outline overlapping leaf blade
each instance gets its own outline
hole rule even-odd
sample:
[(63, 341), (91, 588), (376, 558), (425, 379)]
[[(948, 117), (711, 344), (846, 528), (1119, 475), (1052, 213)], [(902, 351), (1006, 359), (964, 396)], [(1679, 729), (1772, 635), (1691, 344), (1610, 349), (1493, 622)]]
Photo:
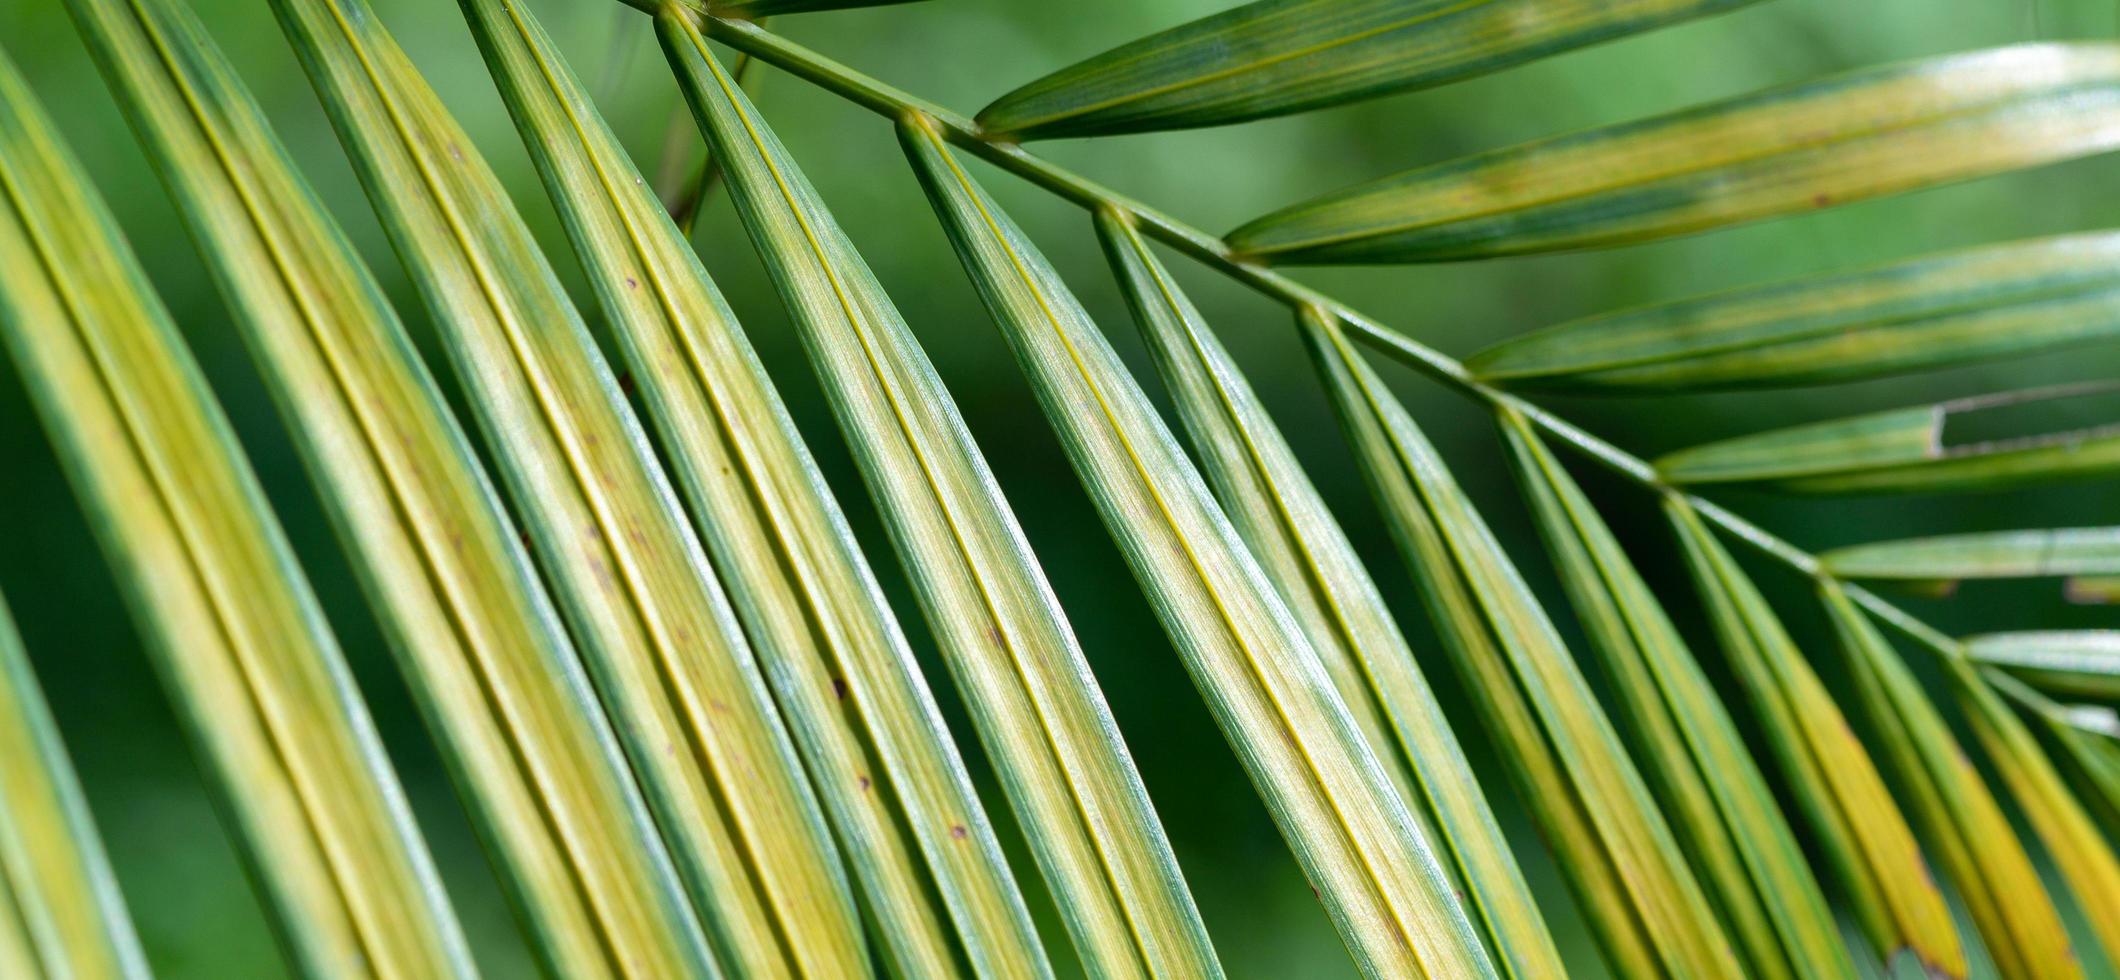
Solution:
[(1515, 977), (1556, 976), (1564, 972), (1550, 934), (1458, 741), (1381, 595), (1343, 532), (1232, 358), (1129, 220), (1114, 211), (1102, 211), (1096, 221), (1100, 237), (1219, 503), (1291, 611), (1373, 751), (1402, 788), (1408, 806), (1445, 852), (1502, 972)]
[(2000, 806), (1901, 657), (1834, 580), (1819, 579), (1819, 593), (1855, 680), (1856, 692), (1904, 800), (1971, 915), (1997, 968), (2007, 978), (2062, 978), (2083, 975), (2059, 915), (2035, 869)]
[(1875, 949), (1891, 963), (1910, 957), (1926, 974), (1963, 979), (1968, 962), (1944, 898), (1936, 888), (1917, 841), (1869, 755), (1771, 607), (1690, 505), (1677, 496), (1666, 496), (1664, 503), (1720, 641), (1786, 782), (1806, 816), (1810, 832), (1835, 869), (1840, 901), (1849, 906)]
[(1040, 403), (1217, 718), (1332, 915), (1358, 965), (1370, 976), (1478, 977), (1496, 972), (1432, 851), (1355, 726), (1292, 617), (1182, 451), (1087, 315), (1033, 246), (960, 167), (925, 116), (901, 120), (900, 138), (952, 241), (1038, 395)]
[(715, 153), (723, 160), (738, 208), (796, 320), (817, 371), (960, 683), (973, 705), (985, 745), (999, 763), (1012, 802), (1034, 837), (1033, 848), (1089, 970), (1112, 975), (1220, 970), (1153, 813), (1054, 596), (950, 397), (887, 295), (788, 154), (726, 72), (707, 53), (693, 25), (678, 16), (657, 19), (665, 47)]
[(1668, 454), (1654, 462), (1663, 479), (1676, 484), (1766, 482), (1786, 490), (1807, 493), (1929, 493), (1995, 489), (2097, 477), (2120, 469), (2120, 425), (1949, 445), (1946, 428), (1961, 416), (1989, 408), (2102, 392), (2103, 385), (2057, 387), (1891, 410), (1800, 425), (1728, 439)]
[(6, 605), (0, 601), (0, 975), (23, 976), (143, 979), (150, 974), (76, 777)]
[(1971, 657), (2018, 677), (2039, 690), (2053, 696), (2120, 704), (2120, 630), (2052, 630), (1992, 633), (1968, 638), (1963, 642)]
[(1762, 286), (1581, 319), (1502, 342), (1465, 360), (1476, 376), (1500, 385), (1592, 391), (1675, 390), (1789, 386), (1845, 381), (2051, 351), (2120, 336), (2120, 234), (2110, 232), (2017, 242)]
[(0, 58), (0, 334), (66, 467), (184, 724), (252, 866), (295, 966), (316, 975), (472, 976), (470, 956), (403, 797), (321, 611), (218, 406), (128, 247), (10, 63)]
[(1783, 814), (1717, 695), (1660, 604), (1594, 507), (1520, 413), (1505, 409), (1502, 418), (1504, 437), (1579, 618), (1629, 714), (1644, 766), (1702, 880), (1754, 976), (1845, 977), (1855, 972), (1825, 899)]
[[(273, 6), (325, 105), (387, 230), (421, 291), (596, 680), (689, 893), (722, 956), (740, 964), (754, 937), (771, 936), (784, 874), (827, 880), (837, 857), (812, 790), (726, 597), (639, 425), (585, 327), (490, 169), (362, 0), (275, 0)], [(702, 956), (679, 973), (709, 972), (713, 966)], [(820, 887), (797, 887), (795, 893), (828, 894)]]
[(1534, 812), (1617, 970), (1626, 975), (1670, 973), (1700, 977), (1742, 975), (1733, 948), (1634, 764), (1548, 618), (1418, 426), (1325, 311), (1310, 309), (1303, 317), (1304, 332), (1372, 487), (1420, 584), (1437, 627), (1520, 783), (1520, 795)]
[(1258, 0), (1133, 41), (1024, 85), (997, 100), (978, 115), (982, 128), (1000, 138), (1023, 140), (1209, 126), (1292, 113), (1460, 80), (1580, 47), (1739, 7), (1755, 0), (1625, 0), (1597, 3), (1551, 0)]
[(2022, 45), (1873, 68), (1624, 124), (1517, 146), (1414, 170), (1307, 201), (1251, 222), (1229, 235), (1231, 247), (1253, 259), (1300, 263), (1380, 263), (1437, 261), (1632, 243), (1813, 209), (2097, 153), (2120, 147), (2120, 44), (2079, 43)]
[(188, 9), (162, 0), (73, 0), (71, 8), (181, 207), (301, 445), (312, 473), (338, 524), (433, 730), (551, 969), (570, 978), (611, 974), (622, 960), (678, 971), (696, 942), (694, 918), (578, 657), (480, 466), (381, 291), (292, 166), (239, 80)]
[[(1983, 682), (2017, 705), (2038, 724), (2050, 743), (2061, 748), (2059, 759), (2067, 764), (2079, 788), (2079, 798), (2090, 810), (2110, 841), (2120, 835), (2120, 742), (2114, 739), (2110, 714), (2104, 720), (2108, 722), (2102, 731), (2090, 731), (2080, 724), (2081, 714), (2033, 689), (2015, 676), (1988, 666), (1980, 669)], [(2109, 959), (2116, 954), (2109, 944), (2107, 951)]]

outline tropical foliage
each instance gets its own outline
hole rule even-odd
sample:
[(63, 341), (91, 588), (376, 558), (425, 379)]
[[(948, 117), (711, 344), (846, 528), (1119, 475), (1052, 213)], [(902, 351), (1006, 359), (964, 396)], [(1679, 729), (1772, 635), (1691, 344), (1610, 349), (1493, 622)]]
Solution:
[[(1824, 75), (1426, 164), (1350, 187), (1285, 187), (1293, 203), (1218, 235), (1088, 178), (1037, 144), (1269, 120), (1450, 84), (1752, 7), (1755, 0), (1257, 0), (1126, 42), (1001, 95), (974, 116), (948, 110), (789, 39), (783, 16), (894, 0), (627, 0), (612, 13), (659, 44), (680, 165), (645, 174), (529, 0), (457, 4), (545, 198), (517, 196), (369, 0), (271, 0), (269, 6), (383, 233), (373, 249), (324, 200), (191, 0), (62, 0), (228, 311), (539, 967), (561, 977), (1255, 976), (1227, 954), (1107, 695), (1116, 659), (1173, 653), (1207, 710), (1357, 972), (1374, 978), (2112, 976), (2120, 958), (2120, 629), (2068, 627), (2031, 600), (1980, 607), (1974, 636), (1945, 633), (1924, 612), (1976, 579), (2059, 579), (2069, 602), (2112, 604), (2120, 578), (2120, 440), (2111, 379), (1992, 387), (1886, 405), (1838, 397), (1847, 384), (2044, 354), (2109, 355), (2120, 332), (2120, 244), (2095, 229), (1900, 258), (1580, 317), (1455, 357), (1351, 306), (1290, 267), (1462, 263), (1636, 245), (2071, 160), (2120, 148), (2120, 43), (2013, 43)], [(318, 977), (473, 977), (482, 969), (379, 725), (297, 547), (303, 519), (268, 497), (246, 441), (143, 262), (177, 239), (126, 234), (55, 121), (76, 96), (27, 77), (0, 53), (0, 345), (52, 447), (294, 973)], [(1026, 526), (1069, 487), (1004, 482), (931, 347), (746, 83), (761, 63), (880, 118), (904, 152), (874, 172), (919, 188), (968, 281), (1021, 370), (1025, 429), (1040, 417), (1110, 539), (1165, 637), (1087, 640)], [(32, 660), (0, 606), (0, 977), (135, 977), (151, 969)], [(1924, 535), (1825, 542), (1744, 514), (1782, 496), (1932, 498), (2089, 482), (2099, 525), (1938, 509)], [(1651, 414), (1686, 392), (1801, 389), (1820, 410), (1678, 449), (1622, 447), (1573, 417), (1612, 413), (1584, 396), (1631, 395)], [(1274, 409), (1197, 293), (1219, 276), (1277, 304), (1337, 425), (1296, 426)], [(1018, 220), (1015, 180), (1080, 210), (1139, 334), (1105, 321)], [(747, 246), (815, 376), (776, 378), (703, 256)], [(1457, 459), (1398, 374), (1462, 395), (1495, 431), (1495, 453)], [(1360, 525), (1307, 459), (1324, 442), (1351, 458), (1370, 497)], [(692, 241), (700, 208), (725, 198), (742, 235)], [(404, 296), (370, 265), (402, 265)]]

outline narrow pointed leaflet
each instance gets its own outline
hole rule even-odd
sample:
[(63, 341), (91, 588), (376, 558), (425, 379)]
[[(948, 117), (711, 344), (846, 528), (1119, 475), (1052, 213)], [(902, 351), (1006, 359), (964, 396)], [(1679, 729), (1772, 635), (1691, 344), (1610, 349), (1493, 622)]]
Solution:
[(726, 597), (644, 434), (587, 330), (495, 176), (362, 0), (275, 0), (273, 6), (329, 112), (392, 242), (419, 287), (606, 704), (690, 897), (716, 949), (679, 970), (681, 975), (737, 968), (775, 929), (785, 895), (829, 893), (799, 882), (830, 881), (837, 854), (802, 767)]
[[(2045, 734), (2047, 742), (2061, 749), (2057, 757), (2070, 771), (2078, 796), (2110, 840), (2120, 833), (2120, 741), (2113, 735), (2120, 727), (2110, 708), (2090, 709), (2104, 714), (2102, 730), (2092, 730), (2081, 724), (2083, 711), (2056, 702), (2016, 677), (1990, 667), (1982, 667), (1983, 682), (2019, 707), (2021, 713), (2030, 716)], [(2109, 943), (2106, 950), (2109, 961), (2119, 955)]]
[(1967, 958), (1943, 896), (1936, 888), (1915, 836), (1868, 753), (1774, 611), (1691, 506), (1673, 494), (1663, 501), (1720, 642), (1788, 785), (1807, 818), (1810, 832), (1836, 873), (1839, 902), (1851, 907), (1859, 925), (1888, 965), (1909, 957), (1930, 977), (1966, 978)]
[(187, 219), (296, 435), (311, 473), (392, 636), (395, 651), (506, 881), (523, 909), (540, 955), (555, 973), (572, 977), (614, 975), (626, 961), (663, 972), (680, 972), (696, 944), (694, 918), (581, 663), (475, 455), (378, 286), (294, 168), (227, 62), (185, 6), (163, 0), (71, 0), (72, 11)]
[(1941, 536), (1847, 546), (1820, 555), (1821, 566), (1841, 578), (1939, 582), (1996, 578), (2081, 577), (2120, 574), (2120, 527), (2090, 527), (1989, 532)]
[(1403, 789), (1408, 806), (1443, 850), (1501, 972), (1517, 978), (1561, 975), (1560, 957), (1505, 837), (1444, 714), (1367, 570), (1234, 361), (1127, 217), (1107, 209), (1095, 217), (1100, 237), (1219, 503), (1291, 611), (1375, 755)]
[(1560, 861), (1615, 970), (1625, 975), (1671, 974), (1700, 977), (1741, 976), (1734, 949), (1632, 761), (1551, 622), (1413, 419), (1345, 337), (1332, 314), (1310, 307), (1300, 314), (1303, 333), (1364, 472), (1426, 599), (1442, 640), (1483, 712), (1526, 802)]
[(1783, 814), (1721, 701), (1662, 607), (1591, 503), (1521, 414), (1504, 409), (1501, 426), (1518, 473), (1592, 647), (1600, 653), (1632, 724), (1646, 775), (1659, 791), (1674, 828), (1754, 976), (1848, 977), (1855, 972), (1828, 905)]
[(187, 733), (241, 845), (296, 970), (318, 976), (471, 977), (474, 966), (423, 842), (321, 610), (219, 407), (129, 248), (11, 64), (0, 57), (0, 336), (79, 496)]
[(982, 110), (977, 121), (986, 132), (1011, 141), (1209, 126), (1281, 115), (1461, 80), (1584, 46), (1747, 5), (1753, 0), (1373, 0), (1260, 0), (1143, 37), (1024, 85)]
[(0, 975), (146, 980), (150, 973), (79, 784), (4, 601), (0, 603)]
[(2000, 632), (1971, 637), (1963, 641), (1971, 657), (2015, 676), (2042, 692), (2054, 697), (2120, 704), (2120, 630), (2051, 631)]
[(1997, 968), (2008, 978), (2063, 978), (2083, 975), (2059, 915), (2033, 865), (1996, 800), (1897, 651), (1832, 579), (1819, 579), (1818, 591), (1855, 677), (1857, 694), (1910, 812), (1936, 849), (1937, 859), (1969, 911)]
[(1794, 386), (1848, 381), (2040, 353), (2111, 340), (2120, 334), (2120, 233), (2105, 232), (2017, 242), (1768, 285), (1589, 317), (1504, 341), (1465, 360), (1478, 378), (1506, 386), (1592, 391), (1677, 390)]
[(1615, 126), (1562, 136), (1415, 169), (1295, 205), (1248, 223), (1228, 236), (1236, 252), (1263, 261), (1310, 264), (1430, 262), (1636, 243), (2101, 153), (2120, 146), (2120, 44), (2086, 43), (2020, 45), (1866, 69)]
[(1280, 598), (1210, 495), (1204, 483), (1081, 307), (1015, 225), (971, 182), (925, 116), (901, 120), (900, 139), (949, 236), (1038, 395), (1041, 405), (1223, 728), (1330, 911), (1358, 965), (1370, 976), (1478, 977), (1495, 971), (1442, 870)]

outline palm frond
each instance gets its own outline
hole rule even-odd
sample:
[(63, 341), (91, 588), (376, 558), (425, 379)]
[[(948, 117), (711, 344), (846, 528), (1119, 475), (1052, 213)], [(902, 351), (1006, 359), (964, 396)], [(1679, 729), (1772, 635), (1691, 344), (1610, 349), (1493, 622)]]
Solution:
[(303, 969), (321, 975), (385, 973), (440, 977), (472, 976), (468, 949), (339, 649), (227, 422), (124, 240), (10, 62), (0, 63), (0, 333), (71, 478), (183, 722), (244, 845), (291, 955)]
[(1968, 638), (1965, 643), (1969, 656), (2016, 677), (2050, 696), (2120, 704), (2120, 630), (2042, 630), (1992, 633)]

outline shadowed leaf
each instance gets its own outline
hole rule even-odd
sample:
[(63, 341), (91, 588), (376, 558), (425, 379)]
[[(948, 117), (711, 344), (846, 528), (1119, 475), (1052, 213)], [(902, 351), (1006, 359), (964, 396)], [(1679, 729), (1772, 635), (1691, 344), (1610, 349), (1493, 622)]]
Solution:
[(347, 543), (435, 737), (453, 757), (453, 771), (551, 970), (571, 978), (613, 974), (620, 958), (677, 971), (697, 943), (695, 922), (583, 668), (481, 467), (380, 289), (292, 166), (228, 64), (184, 5), (157, 0), (73, 0), (71, 7), (200, 243)]
[(1563, 972), (1558, 952), (1477, 780), (1411, 650), (1356, 552), (1233, 360), (1132, 224), (1114, 211), (1102, 211), (1096, 221), (1100, 237), (1219, 503), (1291, 611), (1365, 738), (1428, 833), (1449, 854), (1447, 863), (1473, 907), (1501, 971), (1515, 977), (1555, 976)]
[(1850, 909), (1877, 951), (1891, 963), (1908, 957), (1932, 977), (1966, 978), (1967, 959), (1944, 898), (1935, 885), (1912, 832), (1869, 755), (1771, 607), (1691, 507), (1675, 495), (1665, 497), (1664, 508), (1679, 537), (1689, 567), (1730, 664), (1816, 842), (1837, 874), (1835, 896)]
[(2107, 393), (2111, 386), (2090, 385), (2031, 390), (1906, 408), (1801, 425), (1729, 439), (1668, 454), (1654, 463), (1661, 476), (1676, 484), (1766, 482), (1788, 491), (1825, 494), (1864, 493), (1931, 493), (1988, 490), (2095, 477), (2120, 469), (2120, 424), (2045, 434), (1958, 443), (1949, 440), (1950, 427), (1979, 412), (2029, 403)]
[(1846, 977), (1855, 971), (1823, 894), (1752, 756), (1689, 649), (1603, 519), (1522, 415), (1505, 409), (1501, 426), (1518, 472), (1577, 613), (1627, 711), (1647, 776), (1660, 793), (1667, 815), (1754, 976)]
[(1845, 381), (2035, 353), (2108, 340), (2120, 334), (2120, 232), (2019, 242), (1770, 285), (1586, 318), (1505, 341), (1467, 359), (1466, 366), (1484, 380), (1505, 385), (1590, 391), (1675, 390), (1790, 386)]
[(1638, 772), (1553, 625), (1417, 424), (1326, 313), (1311, 308), (1303, 314), (1303, 330), (1365, 473), (1426, 598), (1439, 633), (1480, 706), (1510, 768), (1618, 972), (1624, 975), (1742, 976), (1732, 946)]
[(1252, 258), (1290, 263), (1381, 263), (1437, 261), (1624, 244), (1689, 233), (2105, 152), (2120, 144), (2120, 44), (2024, 44), (1882, 67), (1785, 87), (1635, 122), (1539, 141), (1405, 172), (1299, 204), (1246, 224), (1228, 236), (1231, 247)]
[(78, 782), (5, 604), (0, 602), (0, 976), (146, 979), (150, 974)]
[(1746, 5), (1750, 0), (1259, 0), (1136, 40), (1031, 82), (1000, 98), (978, 115), (979, 126), (1003, 139), (1022, 140), (1208, 126), (1292, 113), (1473, 77), (1583, 46)]
[(1835, 581), (1819, 579), (1819, 593), (1855, 679), (1856, 693), (1913, 819), (1918, 822), (1978, 928), (1987, 950), (2004, 977), (2014, 978), (2063, 978), (2083, 975), (2059, 916), (2033, 865), (1999, 805), (1904, 661)]
[(473, 976), (469, 953), (394, 775), (320, 608), (219, 407), (100, 199), (79, 179), (84, 170), (64, 149), (10, 63), (0, 58), (0, 334), (70, 477), (184, 726), (247, 856), (295, 968), (314, 975)]
[(1496, 973), (1444, 872), (1350, 717), (1290, 613), (1169, 432), (1080, 305), (1021, 232), (970, 179), (924, 116), (901, 120), (899, 137), (960, 258), (1001, 328), (1082, 479), (1202, 691), (1364, 972), (1375, 977), (1479, 977)]

